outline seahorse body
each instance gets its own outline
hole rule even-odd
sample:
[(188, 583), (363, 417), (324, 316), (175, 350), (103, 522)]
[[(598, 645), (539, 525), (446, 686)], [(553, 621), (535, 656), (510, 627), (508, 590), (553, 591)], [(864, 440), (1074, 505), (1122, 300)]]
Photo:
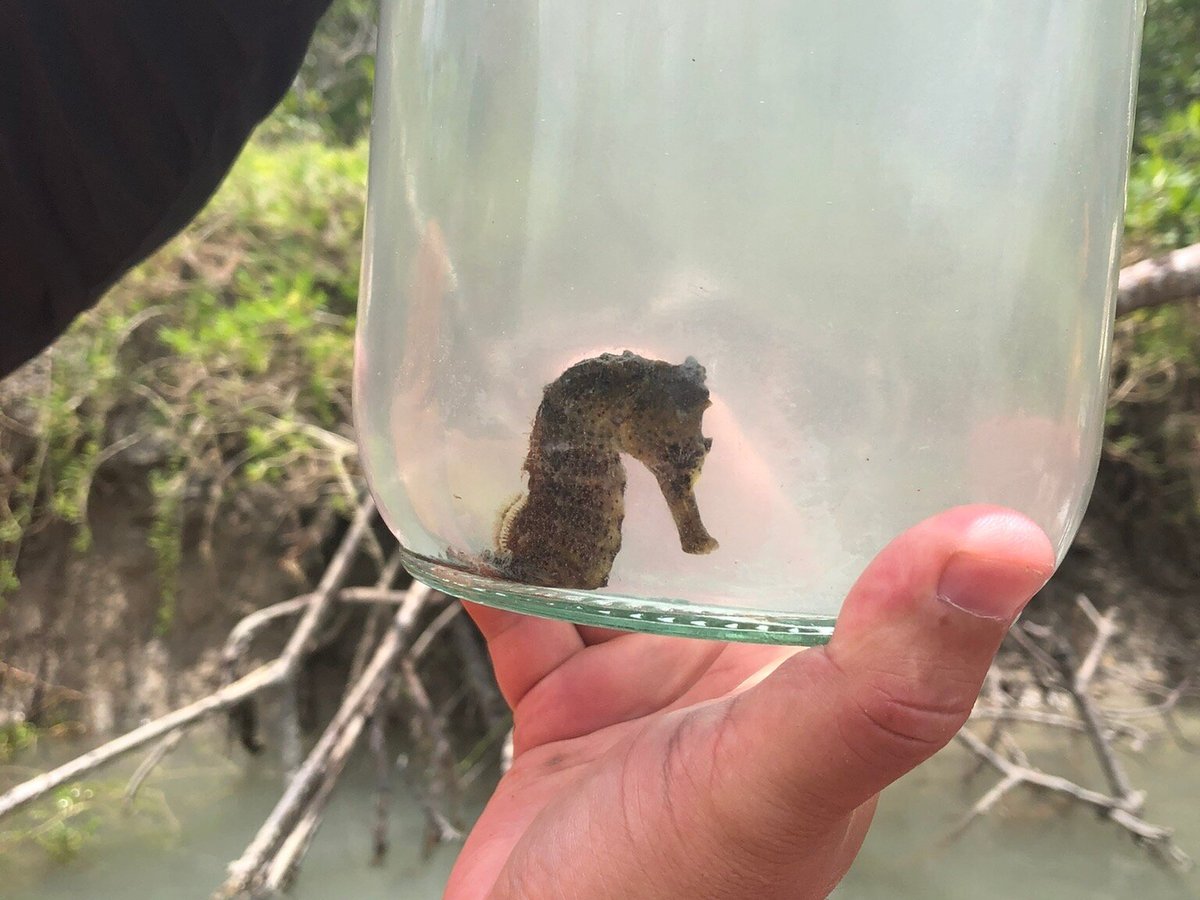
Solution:
[(484, 560), (505, 578), (537, 585), (586, 589), (604, 587), (621, 544), (626, 474), (619, 453), (624, 452), (639, 460), (654, 474), (673, 517), (684, 552), (706, 554), (719, 546), (702, 523), (693, 489), (712, 441), (701, 433), (703, 411), (711, 404), (703, 367), (693, 357), (678, 365), (643, 358), (628, 351), (620, 355), (606, 354), (574, 364), (546, 388), (533, 425), (524, 470), (528, 478), (527, 493), (504, 509), (497, 531), (495, 551)]

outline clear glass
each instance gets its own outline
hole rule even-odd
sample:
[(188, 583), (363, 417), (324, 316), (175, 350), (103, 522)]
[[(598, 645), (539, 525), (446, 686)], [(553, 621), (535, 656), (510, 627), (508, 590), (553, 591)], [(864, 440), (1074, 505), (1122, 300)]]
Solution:
[(846, 591), (871, 556), (900, 531), (943, 508), (976, 501), (1008, 505), (1033, 517), (1064, 553), (1079, 523), (1097, 468), (1143, 2), (1139, 0), (741, 0), (383, 0), (356, 373), (357, 426), (370, 484), (414, 574), (460, 597), (577, 622), (729, 640), (810, 644), (827, 639)]

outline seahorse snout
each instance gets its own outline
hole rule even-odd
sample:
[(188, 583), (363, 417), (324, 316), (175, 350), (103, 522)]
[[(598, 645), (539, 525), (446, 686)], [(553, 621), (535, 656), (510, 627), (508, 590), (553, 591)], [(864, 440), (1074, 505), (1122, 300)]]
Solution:
[(682, 483), (678, 481), (671, 481), (665, 484), (660, 478), (660, 485), (676, 526), (682, 551), (691, 554), (706, 554), (718, 548), (719, 544), (708, 532), (702, 521), (692, 485), (696, 479), (694, 475)]

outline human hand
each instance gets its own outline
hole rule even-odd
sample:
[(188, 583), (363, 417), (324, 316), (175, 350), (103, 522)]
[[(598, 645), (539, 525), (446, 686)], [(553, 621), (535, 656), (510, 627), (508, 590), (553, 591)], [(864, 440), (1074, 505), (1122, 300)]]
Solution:
[(462, 849), (445, 894), (452, 900), (488, 898), (823, 898), (848, 870), (865, 837), (879, 791), (944, 747), (966, 720), (991, 660), (1010, 624), (1054, 569), (1053, 550), (1040, 528), (1018, 514), (994, 506), (951, 509), (905, 532), (876, 557), (849, 593), (830, 644), (809, 650), (708, 642), (586, 628), (471, 605), (470, 611), (486, 637), (501, 689), (515, 712), (515, 758)]

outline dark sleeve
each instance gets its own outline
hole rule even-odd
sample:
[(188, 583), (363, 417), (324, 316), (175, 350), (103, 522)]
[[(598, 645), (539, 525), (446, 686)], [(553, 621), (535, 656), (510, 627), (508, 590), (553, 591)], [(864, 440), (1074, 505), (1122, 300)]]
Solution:
[(186, 225), (216, 189), (252, 131), (284, 95), (300, 65), (317, 22), (332, 0), (0, 0), (0, 378), (43, 349), (122, 275)]

